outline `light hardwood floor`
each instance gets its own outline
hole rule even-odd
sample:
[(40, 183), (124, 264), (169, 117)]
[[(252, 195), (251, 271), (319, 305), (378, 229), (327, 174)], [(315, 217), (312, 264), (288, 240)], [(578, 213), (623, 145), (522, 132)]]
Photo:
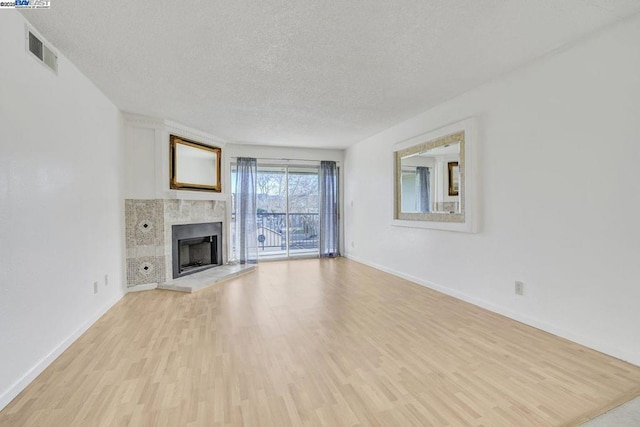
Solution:
[(212, 426), (363, 425), (509, 426), (577, 424), (640, 394), (640, 368), (347, 259), (261, 263), (257, 271), (190, 295), (160, 290), (128, 294), (80, 338), (0, 413), (1, 426)]

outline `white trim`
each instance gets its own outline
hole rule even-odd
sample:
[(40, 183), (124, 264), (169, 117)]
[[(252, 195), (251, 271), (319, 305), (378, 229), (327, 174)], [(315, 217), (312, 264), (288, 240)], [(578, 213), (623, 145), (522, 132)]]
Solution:
[[(166, 133), (169, 134), (176, 134), (185, 138), (189, 138), (197, 140), (199, 142), (215, 146), (219, 148), (224, 148), (226, 142), (219, 138), (202, 131), (168, 120), (164, 120), (163, 123)], [(169, 141), (167, 134), (166, 142)]]
[(368, 261), (353, 255), (346, 254), (345, 257), (349, 259), (374, 268), (431, 289), (496, 313), (530, 326), (563, 338), (635, 365), (640, 367), (640, 355), (624, 351), (588, 337), (571, 332), (535, 318), (527, 316), (512, 310), (460, 292), (451, 288), (431, 282), (427, 280), (398, 271), (373, 262)]
[(37, 377), (56, 359), (67, 349), (101, 317), (123, 297), (124, 292), (108, 303), (95, 313), (76, 330), (61, 342), (39, 361), (20, 378), (0, 395), (0, 411), (7, 405), (21, 392)]
[(199, 191), (173, 190), (167, 190), (159, 199), (176, 200), (194, 200), (217, 201), (222, 201), (229, 202), (231, 197), (231, 193), (219, 193)]
[(429, 221), (407, 220), (392, 219), (391, 225), (395, 226), (412, 228), (433, 229), (445, 231), (461, 232), (474, 233), (473, 229), (468, 221), (463, 223), (449, 222), (437, 222)]
[(125, 123), (134, 126), (140, 127), (155, 128), (159, 129), (164, 125), (163, 120), (156, 118), (145, 116), (127, 112), (122, 112)]

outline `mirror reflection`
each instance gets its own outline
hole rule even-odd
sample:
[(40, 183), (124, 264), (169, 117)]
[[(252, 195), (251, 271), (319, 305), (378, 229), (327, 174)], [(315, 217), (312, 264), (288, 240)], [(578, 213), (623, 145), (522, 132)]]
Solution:
[(395, 152), (396, 160), (396, 176), (395, 219), (443, 222), (464, 222), (464, 156), (465, 132), (461, 131), (432, 140), (420, 143)]
[(401, 157), (401, 212), (440, 213), (460, 213), (459, 178), (460, 143), (453, 143)]
[(188, 183), (196, 183), (213, 186), (217, 185), (216, 174), (216, 162), (217, 158), (216, 153), (204, 150), (191, 146), (179, 143), (176, 147), (176, 177), (179, 182)]

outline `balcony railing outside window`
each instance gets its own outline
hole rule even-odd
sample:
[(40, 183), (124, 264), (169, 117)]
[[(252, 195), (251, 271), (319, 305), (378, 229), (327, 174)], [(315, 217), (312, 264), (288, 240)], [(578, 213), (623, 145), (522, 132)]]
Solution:
[(310, 254), (317, 254), (319, 246), (319, 214), (315, 213), (289, 213), (289, 226), (286, 225), (286, 213), (266, 213), (262, 212), (257, 214), (257, 236), (259, 256), (280, 255), (286, 252), (286, 242), (289, 237), (289, 251), (291, 256)]

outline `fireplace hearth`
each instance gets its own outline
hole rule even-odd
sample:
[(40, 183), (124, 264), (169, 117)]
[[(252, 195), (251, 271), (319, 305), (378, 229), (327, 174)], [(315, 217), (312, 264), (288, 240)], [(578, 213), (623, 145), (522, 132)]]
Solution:
[(173, 276), (174, 279), (221, 265), (222, 265), (222, 222), (213, 222), (210, 223), (172, 225), (172, 254)]

